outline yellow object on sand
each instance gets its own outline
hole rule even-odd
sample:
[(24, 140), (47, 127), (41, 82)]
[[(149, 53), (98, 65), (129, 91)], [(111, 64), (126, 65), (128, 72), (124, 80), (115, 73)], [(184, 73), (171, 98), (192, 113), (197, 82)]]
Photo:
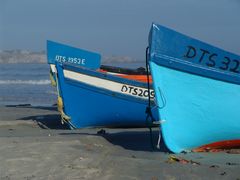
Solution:
[(58, 106), (58, 110), (61, 114), (61, 116), (62, 120), (68, 122), (66, 121), (70, 121), (71, 118), (64, 113), (63, 110), (63, 102), (61, 97), (59, 95), (58, 98), (58, 104), (57, 102)]

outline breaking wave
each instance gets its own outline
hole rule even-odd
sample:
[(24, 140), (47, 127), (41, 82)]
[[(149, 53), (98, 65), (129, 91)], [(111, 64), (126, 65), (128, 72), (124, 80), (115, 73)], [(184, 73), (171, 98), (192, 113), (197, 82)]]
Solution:
[(49, 80), (0, 80), (0, 85), (12, 85), (17, 84), (32, 85), (47, 85), (51, 83), (51, 81)]

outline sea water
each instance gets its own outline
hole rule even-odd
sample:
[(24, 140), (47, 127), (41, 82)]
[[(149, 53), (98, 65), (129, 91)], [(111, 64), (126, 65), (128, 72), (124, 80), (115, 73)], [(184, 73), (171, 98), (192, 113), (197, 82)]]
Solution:
[[(44, 63), (7, 63), (5, 64), (0, 64), (0, 105), (17, 105), (30, 104), (34, 106), (51, 106), (57, 103), (57, 93), (56, 88), (52, 86), (50, 81), (49, 74), (49, 65)], [(112, 62), (104, 63), (105, 65), (109, 65), (119, 67), (136, 68), (142, 66), (144, 67), (144, 62), (116, 62)]]
[(49, 106), (55, 104), (57, 99), (56, 90), (51, 84), (49, 77), (49, 65), (45, 64), (37, 63), (39, 64), (25, 63), (20, 64), (0, 64), (0, 105), (12, 105), (25, 104)]

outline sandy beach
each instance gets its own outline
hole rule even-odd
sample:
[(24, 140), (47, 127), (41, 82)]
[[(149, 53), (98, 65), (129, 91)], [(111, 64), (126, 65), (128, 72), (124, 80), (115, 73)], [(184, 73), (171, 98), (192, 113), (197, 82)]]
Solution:
[[(150, 143), (149, 132), (147, 128), (129, 129), (113, 129), (105, 128), (101, 132), (100, 128), (76, 130), (71, 130), (61, 124), (59, 115), (57, 111), (56, 107), (33, 107), (29, 105), (23, 106), (4, 106), (0, 107), (0, 177), (1, 180), (20, 179), (110, 179), (147, 179), (151, 180), (166, 179), (172, 180), (179, 179), (225, 179), (240, 180), (240, 158), (239, 151), (229, 153), (225, 152), (205, 153), (170, 154), (162, 144), (160, 150), (153, 150)], [(158, 129), (153, 129), (153, 140), (156, 145), (158, 135)]]

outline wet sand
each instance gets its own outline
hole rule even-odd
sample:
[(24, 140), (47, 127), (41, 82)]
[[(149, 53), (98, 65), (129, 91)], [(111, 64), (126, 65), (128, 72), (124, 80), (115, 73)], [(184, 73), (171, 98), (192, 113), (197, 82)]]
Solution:
[[(70, 130), (65, 126), (60, 123), (60, 117), (55, 107), (10, 106), (7, 107), (0, 107), (0, 179), (66, 179), (143, 179), (155, 180), (166, 179), (172, 180), (179, 179), (227, 179), (240, 180), (240, 154), (223, 152), (213, 153), (191, 153), (174, 155), (169, 153), (162, 143), (160, 150), (153, 150), (151, 146), (149, 132), (146, 128), (116, 129), (104, 128), (105, 132), (98, 128), (77, 130)], [(158, 128), (153, 129), (153, 139), (155, 145), (158, 137)]]

